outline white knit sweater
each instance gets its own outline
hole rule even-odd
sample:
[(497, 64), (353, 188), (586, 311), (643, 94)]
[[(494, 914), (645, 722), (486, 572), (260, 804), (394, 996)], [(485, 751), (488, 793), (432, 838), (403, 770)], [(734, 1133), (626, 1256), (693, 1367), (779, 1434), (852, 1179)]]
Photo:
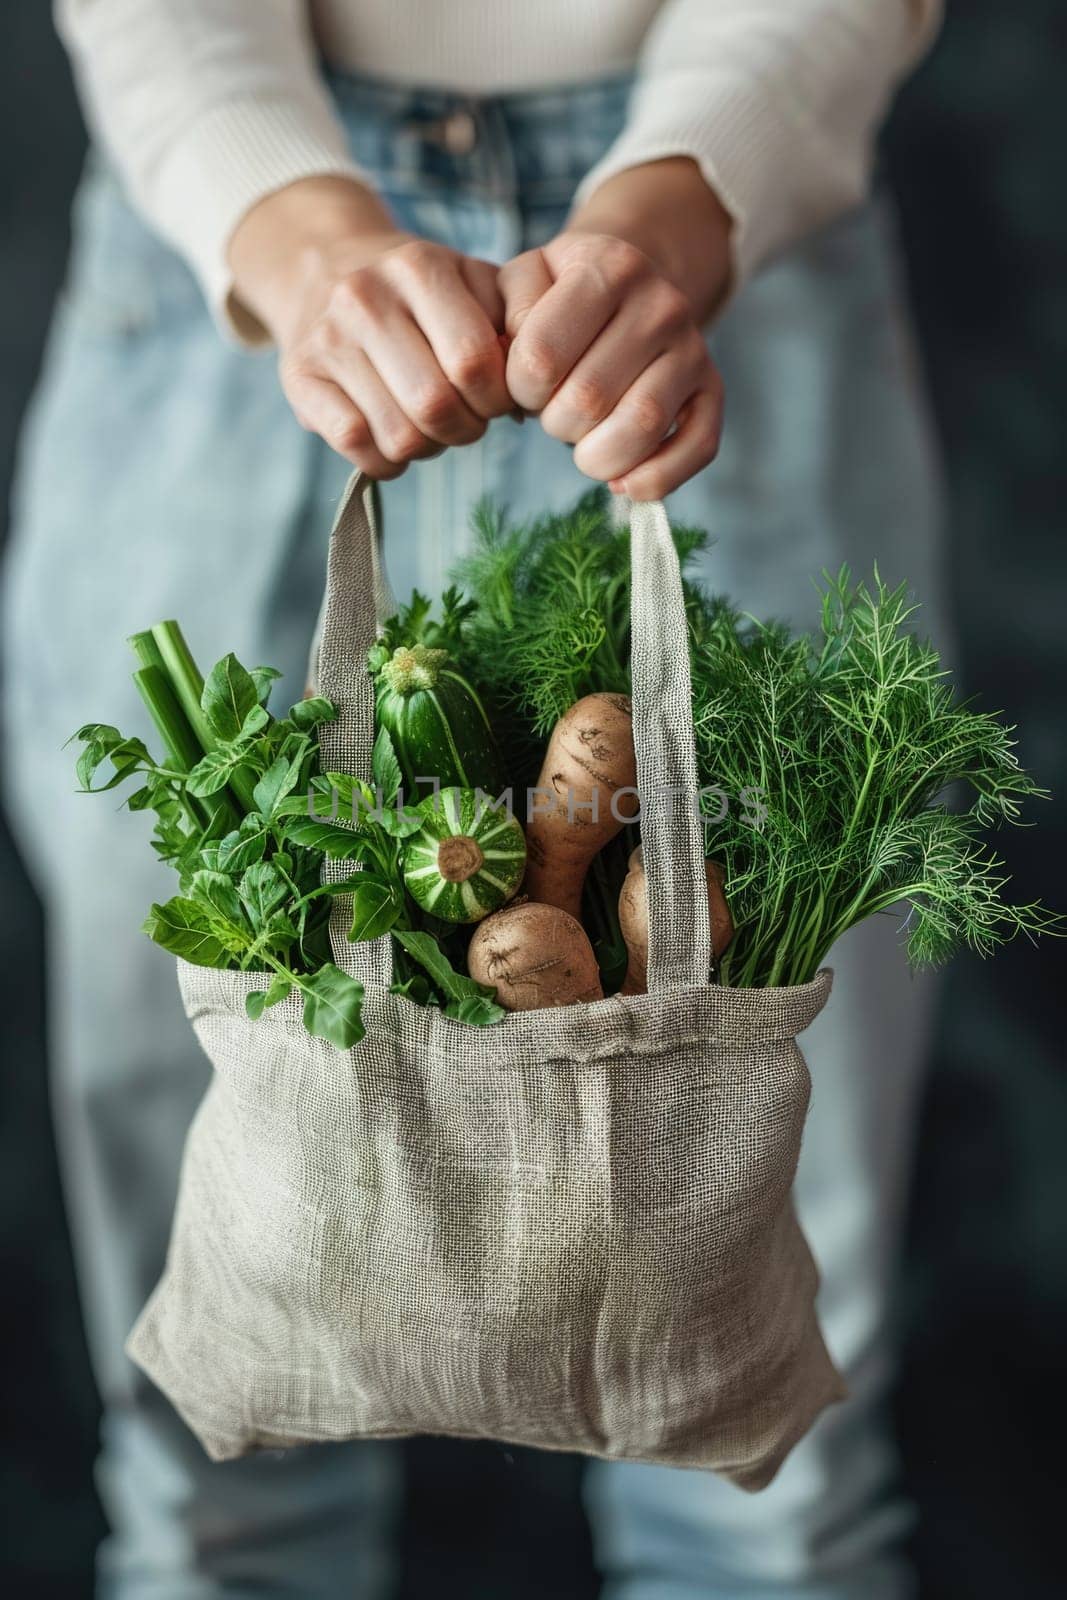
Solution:
[(668, 155), (691, 155), (734, 218), (735, 263), (739, 280), (769, 256), (860, 199), (868, 182), (872, 142), (895, 82), (926, 48), (936, 28), (942, 0), (56, 0), (57, 23), (71, 50), (91, 123), (114, 156), (140, 212), (189, 260), (222, 323), (230, 285), (225, 248), (237, 222), (258, 199), (301, 176), (357, 172), (318, 70), (319, 54), (332, 64), (396, 81), (480, 94), (590, 80), (637, 65), (640, 80), (627, 127), (581, 185), (580, 198), (618, 170)]

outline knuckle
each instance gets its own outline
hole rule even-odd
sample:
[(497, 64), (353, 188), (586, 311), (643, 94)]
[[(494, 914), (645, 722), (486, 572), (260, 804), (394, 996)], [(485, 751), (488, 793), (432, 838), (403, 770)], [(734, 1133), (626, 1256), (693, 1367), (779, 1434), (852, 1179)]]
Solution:
[(337, 308), (333, 307), (321, 318), (313, 329), (312, 340), (316, 354), (321, 358), (328, 359), (340, 353), (343, 349), (351, 347), (352, 341), (351, 334), (346, 331)]
[(649, 263), (643, 252), (623, 239), (608, 239), (600, 246), (599, 263), (601, 271), (614, 285), (627, 286), (647, 274)]
[(369, 312), (374, 300), (374, 276), (364, 268), (340, 278), (333, 286), (328, 297), (328, 310), (336, 314), (349, 315), (353, 313), (365, 314)]
[(553, 389), (559, 380), (559, 359), (550, 345), (538, 339), (522, 340), (521, 337), (513, 348), (512, 359), (519, 376), (538, 390)]
[(412, 413), (414, 422), (424, 431), (433, 431), (449, 424), (455, 417), (458, 407), (458, 398), (451, 385), (431, 382), (420, 387), (413, 400)]
[(472, 341), (459, 346), (449, 360), (445, 369), (447, 376), (454, 385), (461, 389), (481, 386), (491, 381), (496, 376), (500, 362), (499, 345), (481, 341)]
[(659, 440), (665, 435), (673, 419), (663, 401), (653, 394), (641, 393), (630, 397), (624, 404), (625, 421), (644, 436)]
[(334, 421), (328, 427), (324, 435), (328, 443), (339, 453), (345, 454), (365, 449), (370, 442), (369, 434), (363, 419), (357, 415), (350, 418)]
[(692, 321), (690, 305), (683, 291), (667, 279), (659, 278), (650, 291), (649, 314), (658, 327), (665, 329), (677, 329)]
[(391, 257), (392, 262), (399, 268), (414, 275), (421, 275), (431, 268), (440, 257), (441, 247), (428, 240), (419, 238), (411, 240), (393, 250)]
[(425, 439), (416, 427), (399, 421), (389, 425), (384, 431), (382, 443), (382, 451), (386, 458), (396, 463), (411, 461), (420, 455), (425, 445)]
[(591, 377), (576, 378), (566, 389), (566, 405), (583, 422), (593, 424), (602, 420), (610, 408), (606, 388), (601, 380)]

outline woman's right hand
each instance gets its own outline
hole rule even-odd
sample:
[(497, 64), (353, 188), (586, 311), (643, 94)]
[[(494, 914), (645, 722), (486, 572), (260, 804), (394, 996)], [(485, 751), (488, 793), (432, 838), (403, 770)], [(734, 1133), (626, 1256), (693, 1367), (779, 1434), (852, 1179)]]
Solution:
[(396, 478), (412, 460), (480, 439), (490, 418), (514, 411), (505, 383), (504, 315), (495, 266), (399, 230), (380, 199), (353, 179), (326, 177), (301, 180), (260, 201), (237, 225), (229, 251), (238, 314), (251, 312), (277, 344), (282, 387), (300, 425), (318, 434), (341, 455), (376, 479)]

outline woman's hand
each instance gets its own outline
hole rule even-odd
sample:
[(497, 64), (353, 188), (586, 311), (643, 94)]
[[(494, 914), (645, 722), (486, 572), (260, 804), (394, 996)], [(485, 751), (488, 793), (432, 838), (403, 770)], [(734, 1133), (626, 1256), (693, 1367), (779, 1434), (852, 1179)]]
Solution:
[(723, 409), (722, 381), (708, 354), (701, 327), (728, 291), (730, 219), (690, 159), (673, 158), (624, 171), (606, 182), (548, 246), (518, 256), (500, 271), (506, 330), (511, 339), (505, 376), (512, 398), (529, 413), (538, 413), (546, 433), (575, 446), (574, 461), (581, 471), (636, 499), (661, 498), (709, 463), (718, 451)]
[(502, 299), (495, 266), (400, 231), (382, 202), (362, 185), (344, 178), (304, 179), (262, 200), (240, 223), (230, 243), (230, 260), (238, 303), (256, 316), (277, 343), (281, 384), (298, 421), (375, 479), (396, 478), (412, 460), (481, 438), (489, 419), (514, 409), (505, 384)]

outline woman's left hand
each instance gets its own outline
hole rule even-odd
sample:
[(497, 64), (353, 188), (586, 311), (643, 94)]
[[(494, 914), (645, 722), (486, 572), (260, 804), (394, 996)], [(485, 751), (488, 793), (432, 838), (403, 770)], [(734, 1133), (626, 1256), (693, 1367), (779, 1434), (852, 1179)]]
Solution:
[(547, 433), (574, 446), (574, 461), (581, 471), (636, 499), (661, 498), (711, 462), (717, 452), (723, 417), (722, 381), (708, 353), (701, 327), (728, 291), (730, 219), (690, 159), (673, 158), (624, 171), (606, 182), (549, 245), (521, 254), (502, 268), (498, 280), (505, 304), (505, 328), (511, 340), (505, 377), (510, 395), (526, 412), (538, 414)]

